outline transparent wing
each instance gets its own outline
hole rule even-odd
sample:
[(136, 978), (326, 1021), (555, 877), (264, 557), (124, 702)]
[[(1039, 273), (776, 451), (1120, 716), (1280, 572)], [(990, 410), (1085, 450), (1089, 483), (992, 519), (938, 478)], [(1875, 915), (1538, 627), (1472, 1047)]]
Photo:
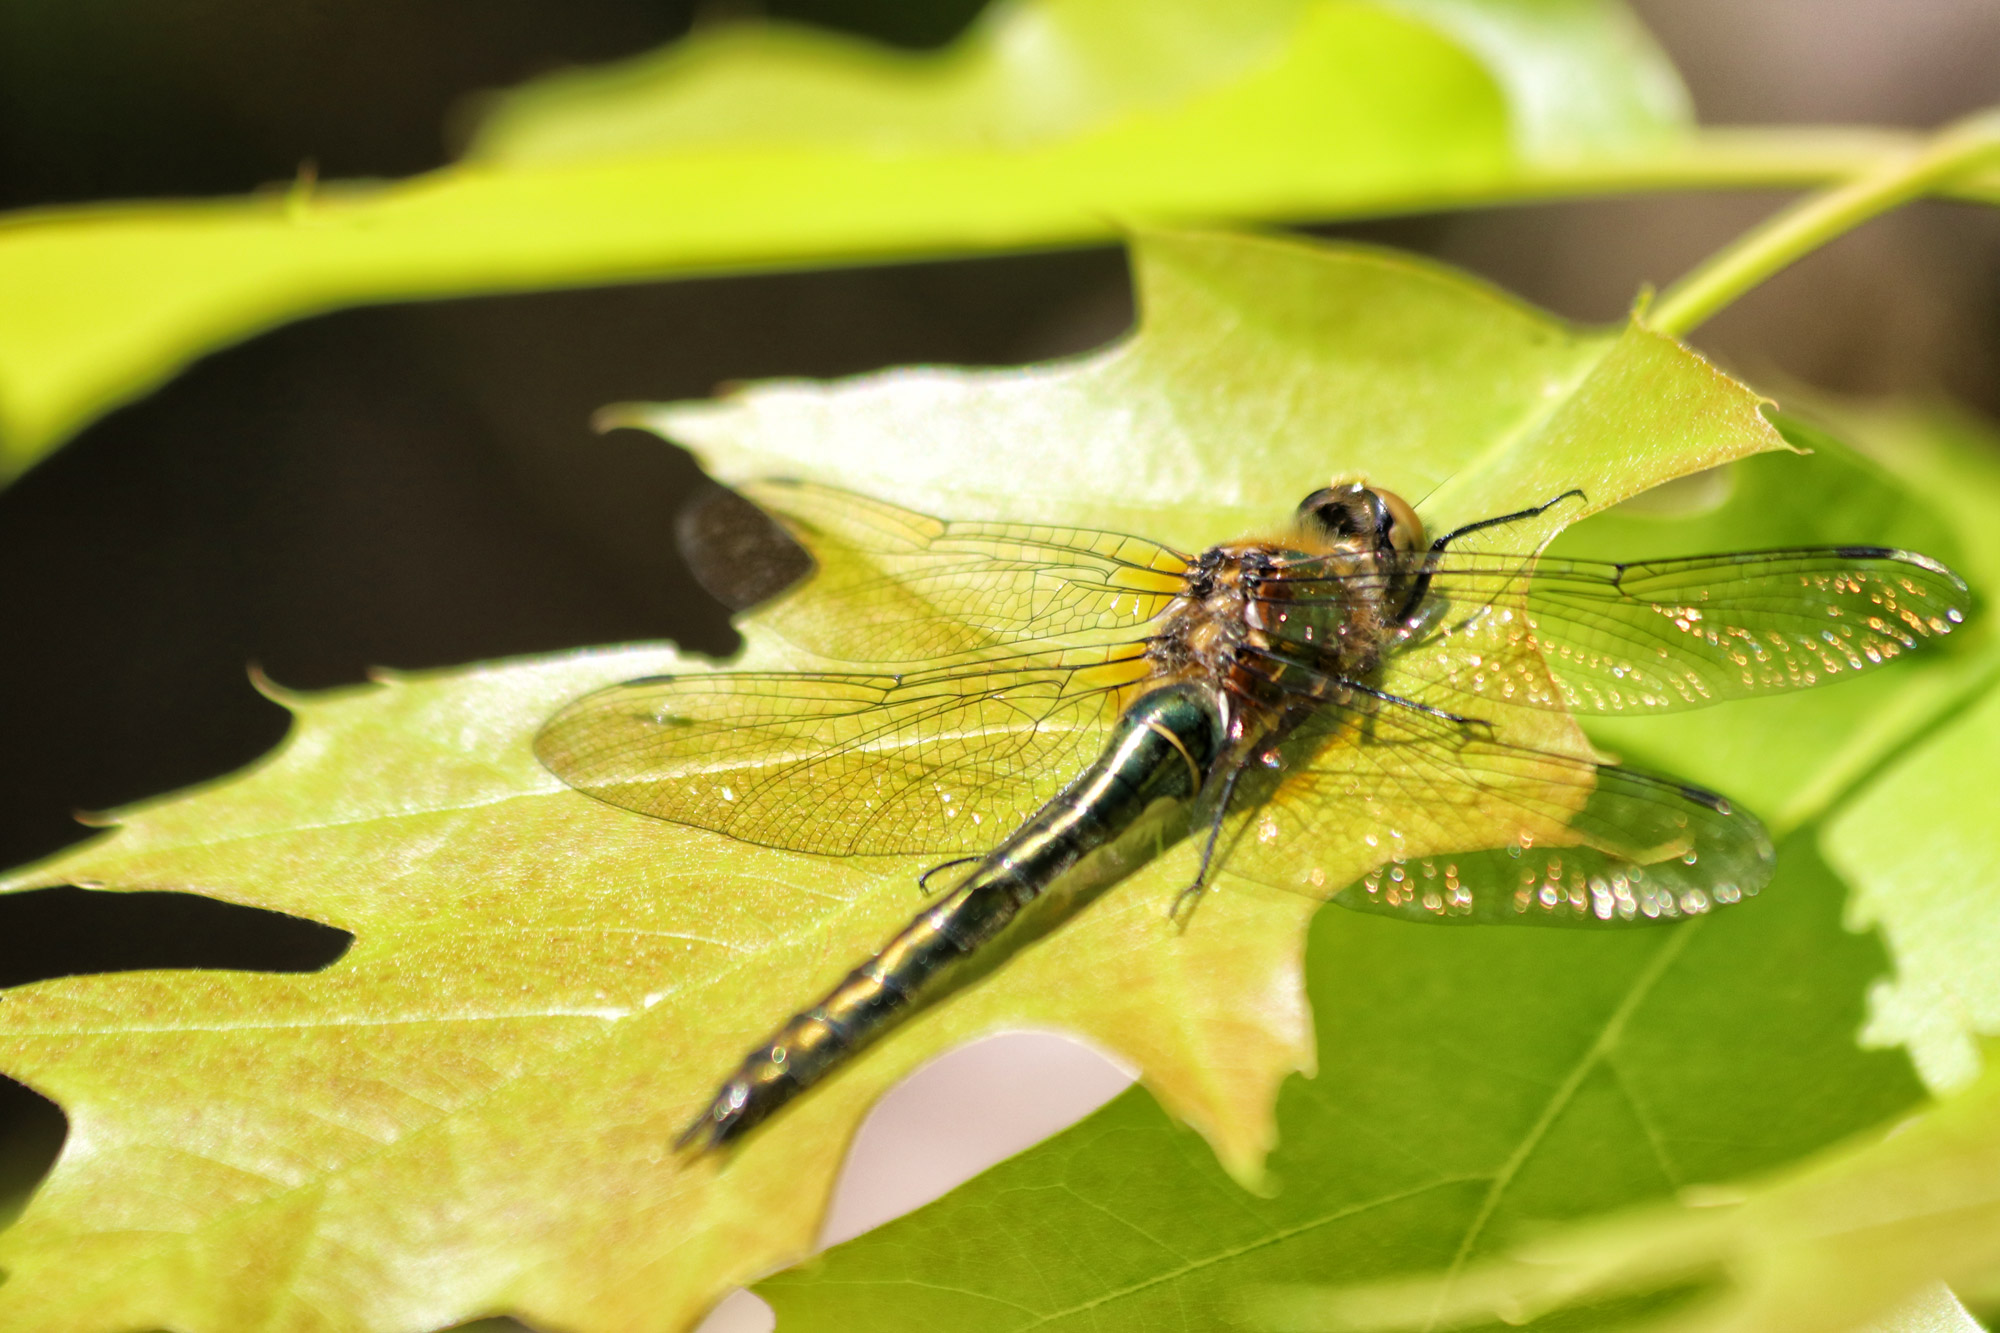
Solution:
[[(1395, 673), (1449, 694), (1590, 714), (1670, 711), (1806, 687), (1871, 669), (1956, 629), (1970, 609), (1969, 590), (1952, 571), (1922, 555), (1882, 548), (1851, 547), (1783, 550), (1621, 564), (1447, 552), (1437, 568), (1415, 638), (1395, 653)], [(1539, 647), (1554, 682), (1526, 655), (1495, 657), (1462, 647), (1469, 635), (1490, 635), (1496, 628)], [(1328, 579), (1327, 597), (1352, 597), (1366, 591), (1355, 579), (1338, 588)]]
[(948, 522), (832, 488), (793, 482), (758, 482), (742, 493), (781, 519), (813, 556), (819, 571), (805, 587), (762, 613), (762, 622), (795, 644), (835, 661), (889, 665), (934, 662), (1116, 635), (1128, 639), (1181, 592), (1188, 559), (1155, 542), (1093, 530), (990, 522)]
[(1701, 913), (1755, 894), (1771, 877), (1774, 853), (1760, 821), (1709, 792), (1627, 769), (1500, 742), (1482, 725), (1458, 723), (1397, 704), (1363, 698), (1350, 705), (1328, 704), (1279, 747), (1252, 805), (1236, 823), (1225, 869), (1263, 883), (1332, 899), (1346, 907), (1414, 919), (1453, 922), (1591, 926), (1637, 924)]
[(1144, 660), (1125, 649), (1122, 654), (1047, 656), (906, 674), (714, 673), (640, 679), (587, 695), (556, 714), (536, 738), (535, 753), (564, 782), (615, 806), (777, 848), (830, 855), (985, 852), (1095, 757), (1132, 684), (1148, 675)]

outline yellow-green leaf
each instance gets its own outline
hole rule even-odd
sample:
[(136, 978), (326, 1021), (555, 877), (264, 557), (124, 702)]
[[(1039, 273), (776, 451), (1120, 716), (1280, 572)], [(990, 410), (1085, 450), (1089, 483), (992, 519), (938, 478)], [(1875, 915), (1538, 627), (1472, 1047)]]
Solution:
[[(986, 1032), (1031, 1024), (1075, 1031), (1131, 1059), (1160, 1103), (1202, 1132), (1238, 1179), (1257, 1179), (1280, 1081), (1311, 1061), (1299, 958), (1312, 901), (1235, 884), (1178, 934), (1163, 913), (1191, 869), (1186, 846), (1135, 876), (985, 982), (905, 1026), (725, 1159), (680, 1159), (667, 1145), (745, 1048), (914, 913), (921, 858), (825, 858), (778, 852), (610, 808), (565, 787), (533, 760), (532, 737), (557, 708), (603, 682), (702, 665), (634, 648), (413, 678), (291, 703), (299, 720), (285, 749), (250, 773), (127, 813), (111, 835), (5, 881), (9, 889), (76, 881), (111, 889), (177, 888), (319, 919), (356, 935), (350, 954), (317, 976), (145, 973), (52, 981), (10, 992), (0, 1011), (0, 1068), (61, 1102), (73, 1129), (52, 1177), (0, 1243), (0, 1305), (13, 1329), (409, 1329), (496, 1312), (578, 1329), (682, 1328), (730, 1287), (804, 1252), (847, 1138), (873, 1098), (923, 1059)], [(1782, 445), (1749, 392), (1664, 337), (1577, 331), (1442, 269), (1370, 251), (1176, 234), (1148, 240), (1138, 263), (1146, 316), (1130, 343), (1067, 366), (754, 389), (723, 405), (657, 414), (730, 478), (768, 471), (825, 475), (930, 512), (1118, 524), (1192, 546), (1282, 521), (1299, 495), (1356, 466), (1430, 504), (1437, 521), (1509, 508), (1581, 484), (1599, 507), (1674, 475)], [(812, 663), (753, 619), (744, 662), (778, 670)]]

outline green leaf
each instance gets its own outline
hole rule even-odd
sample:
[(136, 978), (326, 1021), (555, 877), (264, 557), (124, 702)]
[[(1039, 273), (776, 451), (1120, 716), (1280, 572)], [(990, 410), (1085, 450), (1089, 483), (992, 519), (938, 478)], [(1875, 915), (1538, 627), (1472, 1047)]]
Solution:
[[(2000, 948), (2000, 916), (1991, 889), (2000, 879), (2000, 837), (1995, 834), (1991, 803), (2000, 752), (2000, 652), (1989, 647), (1961, 669), (1973, 687), (1958, 691), (1962, 712), (1944, 719), (1923, 743), (1905, 748), (1867, 791), (1830, 822), (1824, 837), (1827, 856), (1855, 886), (1855, 924), (1880, 928), (1896, 963), (1896, 976), (1874, 991), (1866, 1041), (1907, 1047), (1933, 1089), (1947, 1090), (1967, 1083), (1978, 1070), (1977, 1040), (2000, 1033), (2000, 991), (1991, 962)], [(1928, 487), (1959, 521), (1985, 590), (2000, 588), (2000, 555), (1992, 516), (2000, 510), (2000, 434), (1960, 415), (1932, 412), (1857, 419), (1855, 426)]]
[(1144, 6), (1125, 0), (1042, 0), (990, 8), (965, 38), (938, 55), (903, 52), (826, 31), (780, 23), (731, 25), (623, 63), (547, 76), (505, 96), (487, 110), (468, 159), (510, 165), (637, 157), (671, 151), (790, 147), (979, 151), (1057, 142), (1120, 120), (1164, 112), (1230, 85), (1283, 58), (1310, 6), (1297, 0), (1257, 0), (1227, 7)]
[[(1685, 110), (1672, 69), (1616, 0), (1264, 0), (1215, 6), (1199, 0), (1023, 0), (998, 7), (957, 46), (933, 56), (904, 56), (783, 26), (724, 29), (630, 63), (534, 84), (501, 103), (471, 158), (450, 168), (394, 185), (337, 184), (233, 201), (82, 208), (15, 215), (0, 232), (0, 480), (17, 473), (92, 416), (157, 384), (195, 356), (286, 320), (348, 304), (1113, 239), (1131, 221), (1334, 216), (1519, 192), (1547, 173), (1576, 172), (1579, 153), (1612, 158), (1580, 179), (1625, 186), (1683, 123)], [(1802, 158), (1751, 152), (1753, 175), (1797, 177)], [(1736, 150), (1717, 144), (1709, 173), (1741, 171)], [(1805, 178), (1827, 170), (1815, 148)]]
[[(1552, 159), (1596, 149), (1621, 149), (1678, 131), (1693, 120), (1685, 92), (1668, 61), (1627, 9), (1598, 0), (1546, 0), (1531, 5), (1475, 0), (1390, 0), (1333, 12), (1308, 0), (1258, 0), (1224, 7), (1146, 4), (1133, 0), (1019, 0), (991, 8), (968, 37), (940, 56), (909, 55), (814, 30), (780, 24), (735, 26), (622, 64), (544, 78), (506, 97), (489, 112), (470, 151), (472, 159), (514, 164), (638, 156), (674, 149), (796, 146), (984, 150), (1055, 142), (1149, 115), (1170, 115), (1200, 98), (1309, 60), (1321, 75), (1347, 84), (1348, 105), (1381, 126), (1389, 109), (1415, 106), (1398, 77), (1435, 78), (1431, 41), (1366, 12), (1371, 8), (1414, 18), (1475, 58), (1504, 95), (1512, 139), (1529, 159)], [(1473, 126), (1444, 127), (1437, 111), (1496, 110), (1489, 95), (1476, 94), (1421, 113), (1440, 142)], [(1371, 52), (1397, 62), (1387, 69), (1354, 58)], [(1356, 42), (1368, 51), (1335, 51)]]
[(1803, 1166), (1737, 1190), (1711, 1191), (1697, 1201), (1555, 1233), (1443, 1283), (1433, 1279), (1334, 1290), (1280, 1290), (1252, 1296), (1246, 1304), (1254, 1325), (1291, 1330), (1447, 1328), (1503, 1316), (1513, 1322), (1550, 1310), (1693, 1279), (1709, 1282), (1708, 1299), (1676, 1327), (1732, 1333), (1829, 1333), (1867, 1327), (1906, 1328), (1914, 1322), (1912, 1305), (1948, 1319), (1954, 1311), (1938, 1299), (1938, 1283), (1973, 1284), (2000, 1271), (2000, 1073), (1991, 1070), (1969, 1088), (1884, 1135), (1841, 1147)]
[[(502, 1311), (563, 1328), (682, 1327), (732, 1286), (804, 1253), (852, 1128), (878, 1094), (935, 1053), (1003, 1028), (1058, 1026), (1125, 1055), (1165, 1107), (1206, 1135), (1223, 1164), (1208, 1176), (1255, 1181), (1272, 1139), (1274, 1090), (1312, 1057), (1299, 967), (1310, 899), (1235, 884), (1178, 934), (1163, 912), (1192, 869), (1188, 846), (1145, 869), (973, 989), (915, 1018), (726, 1159), (680, 1159), (667, 1145), (755, 1037), (831, 982), (912, 914), (922, 857), (826, 858), (779, 852), (614, 809), (562, 786), (529, 750), (541, 722), (594, 685), (698, 664), (635, 648), (430, 676), (301, 700), (288, 746), (248, 774), (123, 814), (117, 832), (3, 882), (10, 890), (71, 881), (112, 889), (184, 889), (330, 922), (357, 936), (350, 954), (317, 976), (145, 973), (57, 980), (11, 991), (0, 1011), (0, 1067), (61, 1103), (73, 1129), (52, 1177), (0, 1242), (9, 1328), (409, 1329)], [(1517, 507), (1579, 483), (1603, 506), (1670, 476), (1782, 445), (1746, 389), (1649, 331), (1584, 334), (1436, 267), (1366, 250), (1175, 234), (1148, 239), (1137, 264), (1146, 315), (1130, 343), (1066, 366), (753, 389), (722, 406), (661, 412), (725, 476), (835, 473), (889, 500), (952, 514), (1093, 523), (1122, 514), (1135, 529), (1198, 545), (1285, 520), (1298, 497), (1356, 463), (1429, 504), (1432, 521)], [(1696, 936), (1498, 946), (1501, 958), (1555, 958), (1571, 947), (1643, 971)], [(744, 664), (784, 670), (812, 663), (753, 618)], [(1618, 1004), (1630, 980), (1590, 972), (1580, 1000)], [(1400, 938), (1393, 927), (1333, 914), (1336, 937)], [(825, 427), (760, 435), (775, 412)]]
[(1475, 1260), (1526, 1224), (1596, 1212), (1794, 1157), (1909, 1106), (1921, 1093), (1903, 1060), (1853, 1047), (1863, 987), (1883, 967), (1879, 945), (1841, 930), (1841, 886), (1818, 862), (1808, 838), (1781, 847), (1779, 876), (1754, 904), (1687, 926), (1615, 937), (1574, 932), (1444, 930), (1326, 910), (1313, 925), (1308, 971), (1319, 1035), (1318, 1076), (1283, 1088), (1272, 1198), (1246, 1198), (1146, 1098), (1131, 1092), (1066, 1133), (986, 1173), (939, 1201), (758, 1286), (787, 1330), (949, 1326), (975, 1333), (1028, 1328), (1105, 1330), (1218, 1325), (1254, 1284), (1364, 1279)]
[(1526, 3), (1494, 3), (1490, 0), (1387, 0), (1390, 6), (1430, 24), (1479, 57), (1507, 95), (1514, 141), (1528, 159), (1553, 161), (1608, 152), (1614, 154), (1650, 140), (1660, 141), (1694, 120), (1687, 93), (1676, 73), (1629, 9), (1588, 0), (1530, 0)]

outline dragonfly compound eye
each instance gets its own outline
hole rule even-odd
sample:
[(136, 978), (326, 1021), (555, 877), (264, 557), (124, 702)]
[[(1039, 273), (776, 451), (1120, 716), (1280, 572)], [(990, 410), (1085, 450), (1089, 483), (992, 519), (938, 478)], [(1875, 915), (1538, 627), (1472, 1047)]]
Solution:
[(1360, 539), (1372, 546), (1384, 546), (1403, 551), (1417, 551), (1423, 546), (1423, 526), (1408, 503), (1394, 493), (1375, 489), (1357, 482), (1317, 490), (1299, 505), (1299, 521), (1306, 530), (1325, 541), (1337, 544)]
[(1410, 505), (1399, 496), (1389, 491), (1377, 491), (1373, 493), (1379, 501), (1386, 519), (1386, 525), (1380, 534), (1386, 544), (1399, 551), (1416, 552), (1424, 547), (1424, 530), (1422, 522)]
[(1297, 513), (1300, 525), (1322, 539), (1337, 542), (1363, 536), (1373, 537), (1377, 528), (1377, 516), (1374, 503), (1375, 495), (1360, 483), (1348, 483), (1322, 489), (1313, 493), (1300, 503)]

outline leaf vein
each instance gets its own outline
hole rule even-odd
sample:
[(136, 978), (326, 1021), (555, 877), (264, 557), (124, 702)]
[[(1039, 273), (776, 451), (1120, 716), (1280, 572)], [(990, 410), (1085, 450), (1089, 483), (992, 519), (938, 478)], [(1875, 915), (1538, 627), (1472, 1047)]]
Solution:
[(1256, 1240), (1208, 1255), (1068, 1307), (1049, 1312), (1030, 1324), (1022, 1326), (1023, 1332), (1044, 1326), (1062, 1318), (1092, 1310), (1199, 1271), (1204, 1268), (1229, 1261), (1366, 1212), (1417, 1197), (1437, 1189), (1468, 1183), (1485, 1177), (1451, 1177), (1340, 1209), (1271, 1233)]
[[(1684, 950), (1701, 923), (1698, 919), (1675, 931), (1644, 967), (1570, 1072), (1566, 1075), (1518, 1147), (1501, 1165), (1438, 1287), (1440, 1303), (1469, 1258), (1473, 1248), (1498, 1207), (1499, 1201), (1581, 1088), (1588, 1075), (1609, 1056), (1623, 1036), (1627, 1024), (1665, 972)], [(1436, 1309), (1425, 1326), (1427, 1330), (1436, 1328)]]

